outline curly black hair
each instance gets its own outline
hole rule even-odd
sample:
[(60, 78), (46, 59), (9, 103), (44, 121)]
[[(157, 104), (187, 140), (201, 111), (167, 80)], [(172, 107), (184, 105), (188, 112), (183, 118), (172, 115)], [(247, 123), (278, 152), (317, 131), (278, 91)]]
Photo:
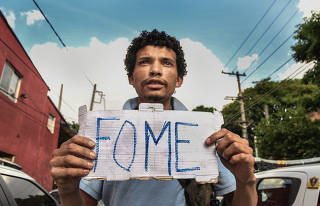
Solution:
[(138, 51), (146, 46), (150, 45), (162, 47), (164, 46), (171, 49), (175, 52), (176, 56), (176, 60), (178, 76), (185, 76), (187, 73), (186, 67), (187, 65), (184, 58), (184, 53), (181, 46), (180, 47), (180, 42), (175, 38), (166, 34), (164, 31), (160, 32), (156, 29), (155, 29), (151, 32), (149, 32), (145, 30), (141, 32), (140, 36), (137, 37), (133, 39), (127, 50), (127, 52), (125, 60), (124, 59), (125, 69), (129, 77), (132, 76), (134, 70), (136, 59), (136, 55)]

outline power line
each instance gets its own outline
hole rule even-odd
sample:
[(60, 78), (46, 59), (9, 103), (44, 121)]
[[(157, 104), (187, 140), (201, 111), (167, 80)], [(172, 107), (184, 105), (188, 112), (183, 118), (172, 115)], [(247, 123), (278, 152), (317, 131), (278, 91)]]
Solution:
[[(261, 51), (260, 53), (259, 51), (258, 57), (262, 56), (262, 55), (264, 52), (271, 44), (275, 39), (283, 30), (289, 23), (298, 12), (298, 11), (297, 9), (294, 13), (287, 21), (277, 33), (266, 45)], [(244, 72), (245, 74), (249, 69), (251, 67), (247, 68)]]
[[(44, 82), (44, 81), (41, 76), (39, 72), (37, 72), (37, 70), (30, 67), (28, 65), (15, 51), (16, 50), (14, 50), (5, 42), (3, 41), (5, 40), (0, 39), (0, 43), (1, 42), (16, 56), (21, 62), (21, 63), (25, 65), (25, 69), (26, 68), (31, 71), (34, 75), (42, 81)], [(33, 64), (30, 58), (29, 57), (28, 55), (28, 59), (29, 58), (32, 64), (33, 66)], [(21, 44), (20, 44), (21, 46), (23, 45)], [(25, 53), (27, 54), (26, 51)], [(11, 61), (10, 63), (12, 64)]]
[[(35, 117), (25, 111), (19, 107), (17, 107), (11, 104), (7, 101), (1, 98), (0, 99), (9, 105), (16, 108), (17, 109), (26, 115), (26, 117), (30, 119), (36, 123), (40, 123), (39, 124), (47, 126), (48, 125), (44, 122), (35, 118)], [(13, 98), (21, 102), (25, 105), (29, 107), (36, 112), (41, 113), (39, 114), (43, 115), (48, 118), (50, 116), (40, 111), (35, 109), (29, 105), (28, 105), (19, 99), (17, 98)], [(56, 128), (58, 128), (58, 126), (53, 127)], [(6, 91), (3, 92), (7, 93)]]
[(89, 82), (91, 85), (92, 86), (94, 86), (94, 84), (89, 78), (84, 71), (83, 73), (85, 77)]
[(62, 39), (61, 39), (59, 35), (56, 31), (53, 26), (48, 19), (44, 13), (36, 2), (37, 1), (33, 0), (34, 3), (41, 13), (51, 28), (59, 40), (60, 42), (63, 46), (64, 47), (66, 48), (66, 46)]
[(264, 52), (271, 44), (273, 41), (282, 31), (288, 24), (298, 12), (298, 11), (297, 9), (294, 13), (287, 21), (278, 32), (267, 44), (258, 55), (259, 56), (261, 56)]
[[(250, 109), (258, 103), (263, 99), (263, 97), (267, 96), (267, 95), (272, 93), (277, 90), (280, 86), (283, 86), (281, 85), (282, 81), (278, 86), (272, 89), (267, 92), (262, 96), (259, 98), (258, 98), (250, 104), (247, 108), (248, 111)], [(240, 112), (237, 113), (226, 121), (227, 123), (225, 124), (228, 124), (240, 115)], [(288, 80), (290, 76), (294, 73), (299, 69), (301, 68), (301, 67), (299, 68), (286, 78), (285, 80)], [(293, 77), (293, 78), (299, 74), (300, 72)], [(305, 66), (304, 64), (303, 66)]]
[(235, 56), (238, 52), (243, 46), (247, 41), (252, 34), (254, 32), (258, 25), (259, 25), (266, 15), (271, 9), (277, 0), (274, 0), (272, 3), (263, 15), (256, 24), (247, 36), (243, 41), (236, 51), (234, 53), (229, 59), (225, 65), (224, 64), (224, 68), (227, 67), (227, 66)]
[[(289, 80), (292, 75), (294, 75), (291, 79), (292, 79), (301, 73), (306, 69), (308, 69), (307, 65), (311, 64), (311, 63), (306, 64), (299, 67), (298, 69), (297, 69), (289, 75), (284, 80), (281, 81), (278, 86), (271, 89), (269, 91), (263, 94), (263, 96), (261, 96), (260, 98), (257, 98), (257, 99), (247, 106), (247, 110), (251, 109), (252, 107), (255, 106), (257, 103), (259, 103), (263, 98), (269, 94), (273, 93), (275, 91), (282, 86), (283, 82), (285, 82), (286, 80)], [(238, 112), (227, 120), (227, 119), (225, 124), (228, 124), (236, 118), (242, 113)], [(301, 68), (306, 67), (306, 68), (302, 69), (301, 71), (299, 71)], [(299, 71), (298, 73), (295, 72)], [(296, 73), (295, 76), (294, 73)]]
[(269, 30), (271, 27), (283, 12), (288, 6), (289, 4), (292, 0), (289, 0), (287, 3), (282, 9), (279, 13), (273, 20), (269, 26), (267, 28), (258, 39), (254, 44), (249, 50), (246, 55), (247, 56), (255, 47), (258, 43)]
[(275, 70), (270, 74), (267, 78), (271, 77), (273, 74), (277, 72), (284, 66), (294, 58), (292, 57), (290, 58)]
[[(78, 113), (66, 100), (62, 98), (62, 101), (68, 108), (69, 106), (69, 110), (70, 108), (73, 112)], [(55, 95), (59, 97), (59, 93), (58, 95), (55, 91), (52, 91), (54, 94)]]
[[(289, 79), (292, 75), (303, 67), (309, 65), (307, 64), (301, 66), (293, 72), (285, 79), (281, 82), (280, 83), (277, 87), (273, 88), (264, 94), (262, 97), (258, 98), (250, 104), (247, 108), (249, 109), (258, 103), (262, 98), (278, 89), (284, 81)], [(232, 121), (233, 119), (238, 117), (240, 114), (240, 112), (237, 113), (228, 120), (228, 122)], [(299, 73), (293, 76), (293, 78), (299, 74), (302, 72), (299, 72)], [(302, 71), (304, 71), (303, 69)]]
[(274, 53), (280, 49), (294, 34), (293, 32), (285, 41), (281, 43), (281, 45), (276, 48), (266, 59), (251, 72), (244, 80), (243, 79), (241, 83), (243, 83), (245, 81), (254, 73), (263, 65), (264, 65), (264, 64), (270, 57), (274, 55)]

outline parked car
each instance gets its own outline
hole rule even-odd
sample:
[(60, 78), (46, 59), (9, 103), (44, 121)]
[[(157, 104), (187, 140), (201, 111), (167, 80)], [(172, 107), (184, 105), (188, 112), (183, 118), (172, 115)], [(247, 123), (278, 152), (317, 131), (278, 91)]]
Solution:
[[(54, 197), (56, 201), (60, 204), (61, 204), (60, 195), (59, 197), (58, 189), (55, 189), (51, 191), (50, 190), (49, 194)], [(99, 200), (98, 202), (98, 206), (105, 206), (102, 200)]]
[(55, 206), (59, 205), (51, 195), (31, 177), (18, 169), (22, 168), (18, 165), (7, 161), (0, 158), (0, 205), (9, 206)]
[(293, 166), (287, 167), (270, 170), (256, 173), (257, 180), (256, 187), (257, 185), (258, 201), (258, 206), (320, 206), (320, 191), (319, 184), (320, 168), (320, 164), (305, 164), (307, 165)]
[(58, 189), (55, 189), (49, 192), (49, 194), (60, 204), (61, 204), (60, 195), (59, 197)]

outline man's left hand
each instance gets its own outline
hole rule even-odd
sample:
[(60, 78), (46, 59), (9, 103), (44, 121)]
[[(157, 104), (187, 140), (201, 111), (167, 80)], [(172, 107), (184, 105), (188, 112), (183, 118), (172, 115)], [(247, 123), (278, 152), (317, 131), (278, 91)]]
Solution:
[(225, 167), (229, 169), (234, 175), (238, 184), (249, 184), (255, 182), (254, 167), (254, 158), (252, 154), (253, 151), (246, 139), (242, 138), (238, 135), (231, 132), (226, 129), (222, 129), (207, 138), (206, 143), (207, 145), (211, 145), (217, 143), (216, 149), (219, 156), (221, 160)]

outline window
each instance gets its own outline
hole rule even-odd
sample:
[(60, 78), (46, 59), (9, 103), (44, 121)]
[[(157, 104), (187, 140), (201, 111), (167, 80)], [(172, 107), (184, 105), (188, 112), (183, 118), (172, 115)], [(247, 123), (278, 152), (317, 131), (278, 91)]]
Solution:
[(35, 184), (28, 180), (16, 177), (4, 175), (2, 175), (2, 177), (12, 195), (16, 202), (17, 206), (32, 206), (36, 205), (43, 206), (55, 206), (56, 204), (53, 199), (40, 188)]
[(54, 133), (55, 121), (55, 116), (54, 116), (50, 113), (48, 117), (47, 127), (48, 129), (51, 133), (52, 135)]
[(258, 206), (289, 206), (293, 204), (294, 202), (300, 187), (301, 181), (300, 179), (296, 178), (284, 178), (278, 177), (276, 178), (269, 178), (263, 179), (259, 182), (257, 187), (258, 199)]
[(20, 82), (20, 78), (21, 79), (14, 68), (10, 63), (6, 61), (5, 64), (1, 77), (0, 82), (0, 87), (1, 91), (14, 100), (17, 98), (18, 90)]

